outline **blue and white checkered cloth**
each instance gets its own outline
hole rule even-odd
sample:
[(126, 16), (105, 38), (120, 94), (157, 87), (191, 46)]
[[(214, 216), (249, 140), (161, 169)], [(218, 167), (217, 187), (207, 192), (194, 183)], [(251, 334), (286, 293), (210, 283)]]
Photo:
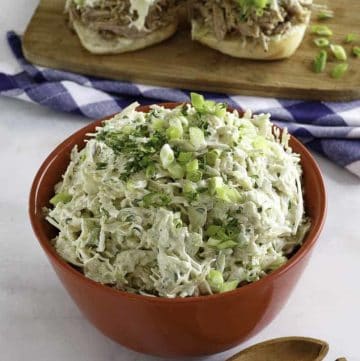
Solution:
[[(0, 95), (11, 97), (43, 105), (59, 111), (69, 112), (79, 114), (92, 119), (98, 119), (118, 112), (130, 103), (136, 101), (142, 104), (150, 104), (156, 102), (181, 102), (189, 100), (189, 91), (180, 89), (173, 89), (135, 84), (123, 81), (113, 81), (35, 66), (27, 62), (22, 54), (21, 39), (13, 32), (8, 32), (8, 42), (20, 68), (15, 74), (9, 74), (9, 66), (0, 63)], [(202, 92), (207, 98), (227, 103), (234, 108), (249, 109), (257, 113), (271, 113), (275, 123), (282, 127), (287, 127), (291, 133), (300, 139), (311, 149), (319, 153), (360, 177), (360, 100), (349, 102), (319, 102), (239, 96)]]

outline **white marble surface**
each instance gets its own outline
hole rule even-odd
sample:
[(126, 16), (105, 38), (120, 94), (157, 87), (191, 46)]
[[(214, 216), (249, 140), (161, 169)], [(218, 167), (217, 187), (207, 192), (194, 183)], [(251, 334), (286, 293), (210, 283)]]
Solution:
[[(0, 359), (4, 361), (32, 360), (43, 361), (75, 360), (80, 361), (156, 361), (160, 360), (126, 350), (98, 333), (81, 315), (58, 281), (36, 241), (29, 224), (27, 213), (27, 202), (30, 185), (36, 171), (45, 157), (60, 141), (85, 124), (86, 120), (78, 117), (58, 113), (36, 106), (0, 97), (0, 133), (1, 137), (0, 158), (0, 348)], [(270, 338), (289, 335), (299, 335), (310, 336), (327, 340), (330, 344), (329, 361), (345, 355), (349, 361), (360, 360), (359, 340), (360, 336), (360, 289), (359, 285), (360, 265), (360, 181), (350, 174), (325, 160), (317, 157), (325, 177), (329, 201), (328, 219), (323, 233), (311, 261), (295, 291), (284, 309), (270, 326), (241, 347)], [(5, 42), (5, 30), (12, 29), (22, 32), (38, 0), (1, 0), (0, 25), (0, 62), (9, 62), (11, 58)], [(237, 350), (203, 360), (208, 361), (222, 360)]]

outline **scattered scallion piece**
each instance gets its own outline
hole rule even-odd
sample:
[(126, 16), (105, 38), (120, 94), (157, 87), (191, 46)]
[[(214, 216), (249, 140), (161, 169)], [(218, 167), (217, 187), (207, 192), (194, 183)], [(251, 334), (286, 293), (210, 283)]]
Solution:
[(210, 237), (207, 242), (207, 245), (211, 247), (215, 247), (222, 242), (221, 240), (214, 238)]
[(357, 35), (353, 33), (349, 33), (351, 34), (347, 34), (345, 38), (345, 42), (348, 43), (352, 43), (357, 40)]
[(61, 202), (61, 203), (65, 204), (71, 201), (72, 200), (72, 196), (70, 194), (64, 193), (59, 193), (50, 199), (50, 203), (55, 206), (59, 203)]
[(182, 166), (175, 162), (173, 162), (173, 163), (169, 165), (168, 170), (171, 176), (175, 179), (180, 179), (184, 177), (185, 173), (184, 168), (183, 170)]
[(193, 157), (193, 153), (189, 152), (180, 152), (178, 158), (178, 162), (183, 165), (184, 165), (191, 161)]
[(220, 250), (226, 249), (233, 248), (238, 245), (238, 243), (232, 240), (227, 240), (229, 241), (225, 241), (217, 245), (216, 248)]
[(202, 179), (202, 175), (203, 175), (201, 171), (192, 171), (194, 172), (189, 172), (187, 173), (187, 177), (190, 181), (194, 182), (198, 182)]
[(353, 47), (352, 51), (353, 55), (357, 57), (358, 58), (360, 58), (360, 46), (357, 46)]
[(222, 273), (220, 271), (212, 269), (209, 273), (207, 277), (209, 284), (213, 291), (219, 292), (224, 283), (224, 281)]
[(231, 291), (236, 289), (239, 283), (239, 281), (234, 280), (236, 281), (231, 281), (225, 282), (222, 286), (220, 290), (221, 293)]
[(146, 208), (153, 206), (163, 206), (168, 205), (171, 201), (171, 199), (169, 195), (155, 192), (154, 193), (150, 193), (144, 196), (143, 199), (143, 203)]
[(348, 68), (349, 67), (347, 63), (340, 63), (342, 64), (338, 64), (332, 69), (331, 73), (331, 77), (335, 79), (339, 79), (340, 78), (347, 72)]
[(191, 100), (191, 102), (193, 106), (196, 110), (202, 109), (204, 105), (205, 101), (204, 97), (201, 95), (197, 93), (192, 93), (190, 94)]
[(183, 130), (181, 126), (171, 126), (167, 129), (166, 134), (168, 139), (170, 140), (174, 140), (182, 138), (183, 132)]
[(333, 34), (332, 30), (327, 26), (325, 25), (313, 25), (311, 29), (312, 33), (315, 34), (322, 36), (332, 36)]
[(316, 38), (315, 37), (314, 42), (316, 46), (321, 48), (326, 47), (327, 47), (331, 44), (330, 43), (329, 39), (322, 37), (318, 38)]
[(219, 157), (220, 153), (220, 151), (216, 149), (212, 149), (214, 150), (209, 151), (206, 156), (206, 163), (211, 166), (215, 166), (216, 162)]
[(199, 168), (199, 164), (198, 159), (195, 159), (189, 162), (185, 165), (186, 171), (190, 173), (193, 172), (197, 171)]
[(330, 10), (326, 9), (328, 10), (321, 11), (318, 15), (318, 17), (317, 15), (318, 20), (326, 20), (330, 19), (334, 17), (334, 12)]
[(313, 65), (314, 67), (314, 72), (316, 73), (320, 73), (324, 71), (326, 67), (327, 61), (327, 53), (325, 50), (321, 50), (317, 56), (315, 57)]
[(330, 48), (332, 52), (336, 59), (342, 61), (346, 61), (347, 59), (347, 55), (345, 49), (340, 45), (332, 45), (334, 44), (330, 45)]

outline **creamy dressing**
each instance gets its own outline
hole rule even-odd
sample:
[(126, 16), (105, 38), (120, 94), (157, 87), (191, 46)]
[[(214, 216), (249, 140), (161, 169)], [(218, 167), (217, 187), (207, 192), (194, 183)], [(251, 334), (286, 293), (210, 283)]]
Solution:
[(131, 5), (130, 10), (132, 14), (135, 12), (138, 14), (138, 18), (134, 21), (131, 24), (139, 30), (143, 30), (145, 27), (145, 23), (150, 7), (157, 1), (155, 0), (130, 0)]

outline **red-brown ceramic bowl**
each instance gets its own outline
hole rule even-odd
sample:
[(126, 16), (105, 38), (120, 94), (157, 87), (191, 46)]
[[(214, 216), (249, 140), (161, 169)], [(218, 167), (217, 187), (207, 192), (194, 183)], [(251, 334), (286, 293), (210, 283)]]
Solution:
[[(55, 186), (68, 166), (71, 149), (76, 145), (83, 147), (86, 134), (93, 132), (95, 127), (100, 125), (102, 121), (97, 121), (76, 132), (56, 148), (48, 157), (39, 169), (32, 186), (30, 198), (29, 211), (33, 229), (42, 247), (61, 281), (79, 308), (95, 327), (109, 337), (126, 347), (143, 353), (169, 357), (197, 356), (217, 353), (236, 346), (268, 325), (284, 305), (307, 264), (312, 250), (323, 227), (326, 211), (326, 196), (321, 173), (314, 159), (301, 143), (292, 137), (290, 143), (295, 152), (300, 153), (304, 174), (305, 197), (307, 214), (311, 217), (312, 225), (303, 245), (285, 265), (257, 282), (249, 284), (228, 293), (182, 299), (155, 298), (123, 292), (90, 280), (59, 257), (49, 242), (56, 234), (55, 230), (43, 219), (42, 208), (49, 205), (49, 200), (53, 195)], [(141, 111), (148, 111), (149, 107), (141, 107)], [(176, 104), (166, 104), (168, 108)]]

